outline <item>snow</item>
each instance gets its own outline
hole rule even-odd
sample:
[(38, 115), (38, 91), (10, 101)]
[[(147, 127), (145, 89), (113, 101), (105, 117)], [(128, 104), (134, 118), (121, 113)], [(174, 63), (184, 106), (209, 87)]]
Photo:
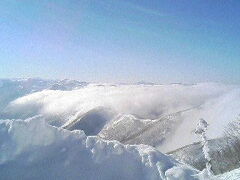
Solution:
[(86, 135), (97, 135), (104, 127), (110, 121), (114, 118), (114, 112), (111, 111), (111, 109), (108, 109), (103, 107), (100, 107), (93, 109), (86, 113), (82, 115), (80, 114), (79, 116), (78, 114), (71, 119), (73, 120), (70, 120), (62, 126), (64, 128), (69, 130), (73, 130), (80, 129), (84, 131)]
[[(68, 125), (75, 121), (79, 122), (69, 129), (84, 129), (88, 135), (95, 135), (101, 132), (105, 127), (109, 127), (120, 116), (133, 116), (142, 123), (151, 120), (157, 122), (163, 117), (165, 123), (166, 133), (161, 130), (161, 123), (155, 123), (156, 129), (150, 128), (144, 135), (135, 138), (128, 142), (131, 144), (147, 143), (156, 147), (161, 151), (168, 152), (199, 140), (191, 132), (195, 129), (195, 125), (198, 119), (204, 117), (210, 124), (214, 124), (209, 129), (208, 138), (213, 138), (221, 136), (224, 126), (238, 115), (240, 106), (239, 95), (240, 91), (238, 86), (226, 85), (214, 83), (203, 83), (191, 85), (176, 84), (164, 85), (127, 85), (91, 84), (75, 89), (71, 89), (72, 81), (61, 82), (67, 86), (63, 89), (70, 89), (66, 91), (60, 90), (51, 90), (47, 89), (26, 95), (10, 102), (7, 106), (2, 108), (2, 114), (0, 111), (0, 118), (5, 119), (26, 119), (38, 115), (42, 115), (47, 120), (49, 124), (59, 127)], [(97, 128), (92, 126), (92, 117), (96, 115), (94, 109), (100, 108), (110, 109), (114, 113), (109, 120), (108, 114), (99, 116), (100, 125)], [(129, 123), (121, 123), (121, 128), (129, 131), (127, 132), (136, 131), (135, 127), (128, 127), (130, 120)], [(189, 110), (178, 114), (168, 122), (168, 115), (187, 109)], [(155, 140), (158, 130), (162, 132), (161, 137)], [(177, 138), (181, 136), (185, 137), (180, 142)], [(80, 122), (83, 118), (86, 123)], [(148, 141), (150, 136), (153, 141)], [(109, 138), (113, 131), (109, 132)], [(118, 133), (120, 130), (115, 128)], [(219, 117), (219, 113), (223, 114)]]
[[(226, 125), (235, 120), (240, 112), (240, 87), (236, 85), (228, 85), (213, 83), (204, 83), (188, 85), (180, 84), (158, 85), (145, 83), (120, 85), (102, 84), (94, 84), (71, 80), (13, 79), (0, 80), (0, 179), (53, 179), (177, 179), (208, 179), (206, 170), (197, 175), (198, 171), (176, 161), (173, 157), (198, 167), (204, 168), (205, 161), (200, 144), (193, 143), (200, 140), (193, 135), (198, 119), (203, 118), (210, 124), (206, 136), (210, 139), (209, 143), (212, 167), (217, 174), (240, 167), (237, 164), (239, 151), (236, 143), (229, 143), (227, 139), (222, 138)], [(169, 157), (160, 152), (174, 151), (176, 156)], [(237, 170), (235, 175), (224, 174), (223, 176), (239, 176)]]
[(25, 120), (4, 120), (0, 121), (0, 173), (2, 179), (77, 179), (88, 180), (97, 179), (101, 180), (120, 179), (139, 180), (144, 179), (149, 180), (166, 179), (170, 180), (175, 179), (193, 179), (193, 175), (197, 175), (198, 171), (179, 163), (175, 160), (149, 146), (143, 145), (123, 145), (115, 141), (107, 141), (95, 136), (86, 136), (83, 131), (70, 131), (54, 127), (46, 123), (41, 117), (38, 116), (33, 118)]
[[(199, 84), (191, 86), (177, 85), (157, 85), (153, 86), (135, 85), (123, 85), (113, 86), (109, 85), (95, 86), (94, 85), (75, 90), (70, 91), (48, 90), (34, 93), (17, 99), (9, 104), (5, 111), (7, 113), (14, 116), (20, 111), (27, 109), (32, 109), (32, 114), (36, 115), (40, 113), (52, 120), (52, 115), (57, 115), (56, 119), (60, 121), (65, 121), (76, 114), (83, 114), (97, 107), (106, 107), (112, 109), (118, 113), (135, 115), (136, 117), (144, 119), (156, 119), (165, 114), (173, 113), (181, 110), (194, 107), (202, 104), (209, 100), (217, 97), (227, 92), (232, 88), (224, 85), (212, 84)], [(28, 114), (22, 114), (20, 118), (30, 117)], [(208, 92), (204, 90), (208, 88)], [(33, 108), (30, 107), (37, 107), (37, 109)]]
[(211, 176), (213, 173), (211, 167), (212, 169), (211, 165), (211, 161), (209, 145), (206, 134), (207, 130), (207, 128), (209, 125), (204, 119), (200, 119), (196, 129), (195, 132), (195, 134), (199, 135), (201, 138), (202, 149), (205, 159), (207, 160), (206, 165), (206, 169), (209, 176)]
[(213, 180), (239, 180), (240, 178), (240, 169), (237, 169), (233, 170), (229, 172), (225, 173), (221, 175), (216, 176)]

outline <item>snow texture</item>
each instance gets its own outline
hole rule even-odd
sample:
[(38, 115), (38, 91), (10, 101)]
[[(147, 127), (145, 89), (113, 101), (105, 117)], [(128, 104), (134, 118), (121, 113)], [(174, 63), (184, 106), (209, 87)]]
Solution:
[[(225, 127), (237, 117), (240, 112), (240, 87), (236, 85), (228, 85), (213, 83), (204, 83), (188, 85), (180, 84), (156, 85), (142, 82), (132, 85), (94, 84), (71, 80), (14, 79), (5, 79), (0, 81), (0, 179), (115, 179), (191, 179), (196, 178), (207, 179), (207, 171), (202, 171), (198, 177), (198, 171), (180, 163), (172, 158), (161, 153), (155, 149), (145, 145), (152, 145), (162, 152), (168, 152), (180, 148), (172, 153), (172, 157), (191, 165), (201, 170), (205, 168), (206, 160), (211, 157), (212, 170), (217, 174), (239, 168), (240, 151), (239, 138), (223, 138)], [(210, 156), (204, 156), (201, 144), (195, 142), (199, 140), (194, 136), (195, 126), (199, 118), (207, 119), (210, 125), (205, 135), (211, 140), (206, 141), (210, 149), (205, 149)]]
[(143, 179), (150, 180), (154, 180), (165, 179), (169, 180), (178, 179), (195, 179), (198, 171), (179, 163), (173, 159), (157, 151), (153, 148), (145, 145), (131, 146), (133, 145), (123, 145), (115, 141), (106, 141), (94, 136), (86, 136), (83, 131), (70, 131), (48, 125), (41, 117), (36, 117), (28, 120), (6, 120), (0, 121), (0, 171), (1, 179), (57, 179), (106, 180), (118, 179), (139, 180)]

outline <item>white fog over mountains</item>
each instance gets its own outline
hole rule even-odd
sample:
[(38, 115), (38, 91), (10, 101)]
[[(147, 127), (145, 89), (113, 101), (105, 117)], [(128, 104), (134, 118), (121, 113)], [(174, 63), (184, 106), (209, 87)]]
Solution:
[[(181, 84), (170, 84), (162, 85), (141, 83), (135, 84), (102, 84), (82, 82), (71, 80), (16, 79), (1, 79), (0, 84), (0, 133), (1, 137), (0, 144), (0, 173), (7, 179), (14, 179), (13, 174), (27, 178), (44, 178), (43, 174), (52, 171), (52, 177), (57, 174), (59, 178), (66, 179), (66, 174), (73, 179), (94, 179), (92, 175), (97, 175), (101, 179), (111, 179), (114, 174), (118, 174), (119, 179), (169, 179), (197, 179), (199, 171), (188, 165), (183, 164), (164, 154), (192, 144), (201, 140), (194, 135), (194, 130), (200, 118), (204, 118), (209, 124), (207, 135), (209, 139), (223, 138), (226, 130), (230, 122), (236, 121), (240, 112), (240, 86), (215, 83)], [(44, 169), (43, 164), (49, 164), (49, 169)], [(123, 165), (129, 163), (130, 169)], [(114, 164), (115, 169), (108, 170)], [(35, 173), (26, 172), (25, 168)], [(42, 169), (37, 172), (39, 165)], [(95, 170), (95, 174), (88, 173)], [(54, 162), (59, 164), (54, 166)], [(76, 172), (80, 172), (80, 176)]]

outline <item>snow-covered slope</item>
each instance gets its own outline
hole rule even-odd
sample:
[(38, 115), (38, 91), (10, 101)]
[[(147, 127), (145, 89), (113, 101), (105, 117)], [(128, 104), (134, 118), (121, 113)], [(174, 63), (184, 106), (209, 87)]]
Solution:
[(229, 172), (219, 175), (213, 178), (212, 180), (239, 180), (240, 178), (240, 169), (236, 169), (234, 170), (233, 170)]
[(143, 119), (139, 119), (132, 115), (121, 115), (118, 119), (113, 121), (106, 126), (102, 130), (99, 134), (99, 136), (105, 139), (117, 140), (125, 144), (145, 144), (150, 145), (156, 147), (160, 147), (167, 139), (171, 137), (178, 125), (182, 122), (180, 119), (181, 114), (184, 111), (179, 111), (181, 112), (174, 113), (170, 115), (164, 116), (160, 118), (155, 120)]
[(93, 109), (82, 115), (74, 117), (73, 120), (70, 120), (65, 124), (61, 127), (70, 130), (82, 130), (84, 131), (86, 135), (97, 135), (114, 117), (115, 116), (114, 112), (110, 109), (102, 107), (98, 107), (98, 108)]
[(194, 176), (199, 172), (180, 163), (148, 146), (142, 145), (137, 146), (123, 145), (115, 141), (105, 141), (97, 137), (88, 137), (81, 131), (71, 131), (53, 127), (47, 124), (37, 116), (35, 118), (23, 121), (17, 120), (13, 121), (9, 120), (0, 121), (0, 171), (1, 179), (59, 179), (104, 180), (120, 179), (139, 180), (143, 179), (147, 180), (172, 179), (194, 179)]
[[(240, 168), (240, 120), (239, 118), (232, 122), (226, 127), (225, 132), (225, 136), (219, 138), (208, 140), (207, 145), (208, 150), (207, 154), (209, 159), (211, 163), (211, 169), (214, 174), (221, 174), (230, 171), (234, 169)], [(181, 162), (188, 164), (194, 167), (199, 170), (203, 170), (206, 165), (206, 160), (203, 153), (203, 148), (202, 143), (198, 142), (198, 143), (191, 144), (173, 151), (168, 153), (170, 155)]]
[[(209, 150), (209, 155), (211, 159), (212, 171), (216, 174), (220, 174), (240, 167), (240, 144), (239, 140), (237, 141), (228, 137), (224, 137), (224, 138), (213, 139), (208, 141)], [(169, 156), (170, 155), (181, 162), (188, 164), (196, 168), (197, 169), (202, 170), (204, 169), (206, 165), (206, 161), (203, 154), (202, 145), (199, 143), (193, 143), (195, 144), (188, 145), (186, 146), (171, 152), (169, 152)]]
[[(91, 84), (72, 90), (65, 91), (59, 90), (45, 90), (26, 95), (10, 102), (6, 108), (0, 114), (0, 119), (24, 119), (41, 114), (47, 120), (49, 124), (59, 127), (68, 125), (69, 129), (81, 129), (85, 130), (87, 134), (96, 134), (100, 131), (100, 136), (106, 139), (116, 139), (124, 143), (137, 144), (144, 143), (158, 147), (160, 151), (167, 152), (198, 141), (192, 132), (196, 125), (199, 118), (205, 118), (210, 124), (208, 135), (211, 138), (220, 137), (226, 124), (234, 119), (240, 112), (240, 91), (239, 86), (226, 85), (213, 83), (203, 83), (193, 85), (174, 84), (166, 85), (103, 85)], [(106, 109), (110, 109), (114, 113), (110, 115), (104, 111), (100, 113), (94, 110), (100, 107)], [(73, 81), (64, 81), (63, 84), (70, 84), (69, 87), (71, 89)], [(190, 109), (183, 113), (176, 113), (187, 109)], [(130, 119), (127, 117), (134, 117), (135, 119)], [(179, 141), (180, 136), (184, 137)], [(172, 117), (173, 114), (177, 114), (176, 116)], [(93, 126), (98, 123), (97, 127)], [(150, 120), (152, 124), (149, 124)]]
[[(210, 124), (207, 137), (211, 139), (222, 137), (226, 125), (237, 117), (240, 112), (240, 87), (213, 83), (204, 83), (189, 85), (180, 84), (160, 85), (147, 85), (143, 83), (136, 85), (89, 84), (82, 82), (67, 80), (15, 79), (17, 80), (0, 80), (0, 174), (7, 178), (13, 179), (17, 176), (27, 179), (32, 178), (46, 179), (47, 175), (51, 178), (55, 177), (65, 179), (87, 178), (112, 179), (116, 176), (120, 179), (156, 179), (163, 178), (181, 179), (194, 178), (189, 174), (195, 174), (197, 171), (183, 165), (169, 157), (148, 146), (140, 145), (132, 146), (128, 144), (144, 144), (154, 146), (162, 152), (168, 152), (193, 143), (199, 140), (192, 134), (200, 117), (204, 118)], [(223, 172), (239, 167), (235, 165), (239, 158), (233, 158), (238, 153), (232, 152), (232, 146), (225, 142), (218, 146), (222, 161), (215, 160), (222, 169), (218, 172)], [(204, 168), (204, 161), (200, 151), (200, 147), (196, 145), (185, 151), (180, 150), (175, 157), (184, 162), (191, 164), (200, 169)], [(80, 131), (73, 130), (84, 130), (86, 134), (95, 136), (87, 136)], [(16, 120), (31, 118), (33, 120)], [(124, 144), (117, 142), (108, 140), (117, 140)], [(228, 158), (227, 154), (232, 154)], [(40, 115), (45, 121), (41, 120)]]

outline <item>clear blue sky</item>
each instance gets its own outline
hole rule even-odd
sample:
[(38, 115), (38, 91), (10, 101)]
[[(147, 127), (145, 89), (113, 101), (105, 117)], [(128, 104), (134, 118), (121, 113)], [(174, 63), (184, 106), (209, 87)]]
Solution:
[(218, 81), (232, 83), (240, 83), (240, 0), (132, 0), (0, 0), (0, 78), (19, 77), (68, 78), (90, 81), (119, 82), (132, 82), (142, 80), (162, 83), (179, 82), (189, 83), (207, 81)]

